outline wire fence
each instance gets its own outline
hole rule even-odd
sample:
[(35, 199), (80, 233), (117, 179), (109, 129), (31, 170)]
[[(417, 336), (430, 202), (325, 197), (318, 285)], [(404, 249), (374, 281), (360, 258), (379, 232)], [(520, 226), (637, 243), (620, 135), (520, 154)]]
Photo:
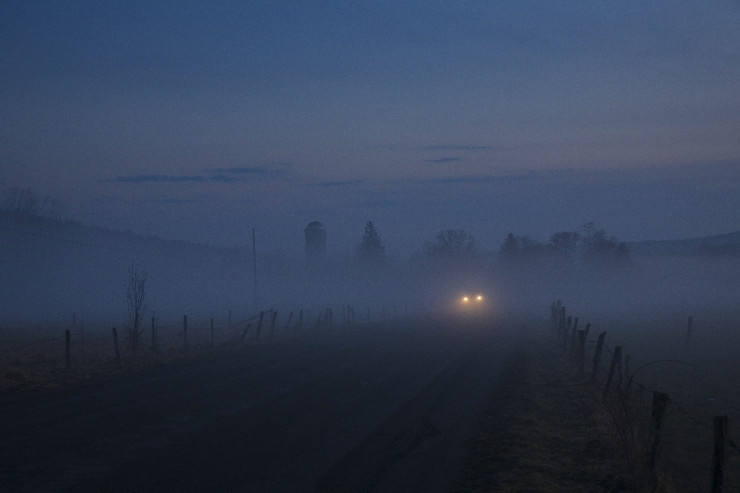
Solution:
[[(583, 395), (581, 403), (596, 427), (609, 436), (618, 453), (635, 475), (635, 480), (658, 491), (687, 491), (740, 492), (740, 451), (732, 437), (731, 424), (740, 422), (740, 396), (737, 389), (740, 382), (740, 367), (737, 363), (736, 351), (740, 344), (740, 335), (733, 320), (707, 320), (705, 324), (697, 324), (692, 316), (678, 326), (675, 321), (639, 320), (622, 321), (622, 328), (611, 326), (606, 330), (592, 330), (591, 324), (579, 327), (579, 318), (568, 316), (561, 301), (551, 304), (551, 327), (568, 363), (569, 378), (582, 385)], [(607, 325), (619, 325), (613, 321)]]
[[(47, 387), (117, 371), (160, 364), (176, 359), (201, 356), (210, 352), (236, 350), (250, 344), (284, 340), (334, 329), (348, 328), (382, 320), (386, 315), (386, 309), (365, 307), (361, 312), (349, 304), (336, 308), (286, 310), (266, 309), (246, 317), (232, 318), (231, 312), (223, 319), (183, 316), (164, 319), (154, 315), (139, 328), (138, 348), (134, 351), (130, 334), (124, 327), (106, 327), (74, 321), (64, 327), (9, 328), (0, 326), (0, 394), (30, 388)], [(395, 309), (390, 315), (399, 316)]]

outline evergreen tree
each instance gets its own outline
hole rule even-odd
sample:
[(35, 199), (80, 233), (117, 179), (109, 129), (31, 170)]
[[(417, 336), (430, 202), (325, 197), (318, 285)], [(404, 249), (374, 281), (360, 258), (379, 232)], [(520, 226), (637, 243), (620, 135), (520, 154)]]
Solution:
[(368, 221), (365, 226), (364, 235), (363, 233), (362, 241), (359, 246), (359, 256), (361, 265), (366, 268), (376, 268), (382, 266), (385, 261), (385, 249), (380, 235), (376, 229), (372, 221)]

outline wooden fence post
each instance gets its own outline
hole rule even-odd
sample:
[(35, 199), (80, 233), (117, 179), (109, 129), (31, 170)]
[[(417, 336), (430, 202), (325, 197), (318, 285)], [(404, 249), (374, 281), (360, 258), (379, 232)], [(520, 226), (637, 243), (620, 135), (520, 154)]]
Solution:
[(242, 333), (241, 337), (241, 341), (244, 341), (247, 334), (252, 324), (249, 322), (246, 327)]
[(608, 395), (615, 372), (618, 368), (621, 373), (622, 357), (622, 346), (616, 346), (613, 356), (606, 384), (605, 385), (602, 398), (606, 400)]
[(555, 301), (551, 302), (550, 310), (551, 330), (554, 334), (557, 330), (558, 312), (558, 309)]
[(261, 311), (259, 316), (259, 320), (258, 325), (256, 329), (256, 337), (259, 338), (261, 333), (261, 329), (263, 321), (264, 315), (264, 311)]
[(292, 310), (289, 315), (289, 317), (285, 327), (285, 333), (287, 334), (288, 331), (292, 320), (293, 314)]
[(598, 337), (597, 344), (594, 355), (593, 360), (592, 382), (596, 380), (601, 357), (603, 349), (604, 340), (607, 332), (601, 332)]
[(579, 318), (574, 316), (574, 324), (571, 331), (569, 335), (569, 356), (573, 359), (575, 358), (577, 346), (576, 346)]
[(569, 336), (572, 323), (572, 316), (568, 316), (566, 320), (566, 322), (563, 335), (563, 349), (564, 353), (567, 353), (568, 347)]
[(660, 436), (662, 428), (663, 419), (666, 408), (670, 400), (668, 395), (658, 391), (653, 391), (652, 407), (647, 454), (647, 467), (654, 487), (656, 486), (657, 478), (657, 473), (656, 469), (660, 448)]
[(577, 352), (578, 366), (578, 373), (579, 377), (583, 377), (585, 374), (585, 350), (586, 330), (578, 330), (578, 348)]
[(112, 330), (114, 345), (117, 363), (120, 363), (120, 356), (118, 340), (118, 336), (117, 329), (113, 326)]
[(714, 444), (713, 461), (712, 482), (711, 493), (722, 493), (724, 489), (729, 439), (729, 427), (728, 418), (725, 414), (724, 416), (715, 416), (713, 419)]
[(566, 313), (566, 308), (563, 306), (561, 310), (559, 322), (559, 336), (561, 337), (564, 350), (567, 343), (567, 333), (568, 329)]
[(66, 356), (65, 354), (66, 369), (69, 370), (71, 365), (70, 353), (71, 339), (70, 329), (65, 329), (65, 348)]

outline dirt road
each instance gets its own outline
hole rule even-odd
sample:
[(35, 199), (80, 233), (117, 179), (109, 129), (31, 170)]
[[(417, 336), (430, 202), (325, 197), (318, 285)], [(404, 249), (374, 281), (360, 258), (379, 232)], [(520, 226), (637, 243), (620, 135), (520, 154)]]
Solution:
[(303, 336), (286, 341), (254, 344), (244, 349), (196, 361), (64, 388), (21, 395), (0, 401), (0, 490), (7, 491), (374, 491), (445, 491), (462, 468), (466, 441), (512, 343), (512, 336), (494, 322), (455, 322), (428, 321), (412, 324), (407, 322), (381, 327), (359, 327)]

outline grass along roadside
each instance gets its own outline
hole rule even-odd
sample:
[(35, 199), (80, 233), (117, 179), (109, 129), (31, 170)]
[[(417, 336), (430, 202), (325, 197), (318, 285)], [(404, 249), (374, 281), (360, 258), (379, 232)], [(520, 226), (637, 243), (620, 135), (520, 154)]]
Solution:
[(482, 417), (471, 443), (469, 455), (458, 486), (458, 491), (475, 492), (604, 492), (635, 491), (632, 473), (620, 459), (618, 447), (596, 425), (582, 404), (585, 389), (567, 380), (562, 356), (547, 345), (547, 341), (530, 340), (528, 345), (512, 356), (501, 378), (499, 387), (492, 393), (490, 405)]

